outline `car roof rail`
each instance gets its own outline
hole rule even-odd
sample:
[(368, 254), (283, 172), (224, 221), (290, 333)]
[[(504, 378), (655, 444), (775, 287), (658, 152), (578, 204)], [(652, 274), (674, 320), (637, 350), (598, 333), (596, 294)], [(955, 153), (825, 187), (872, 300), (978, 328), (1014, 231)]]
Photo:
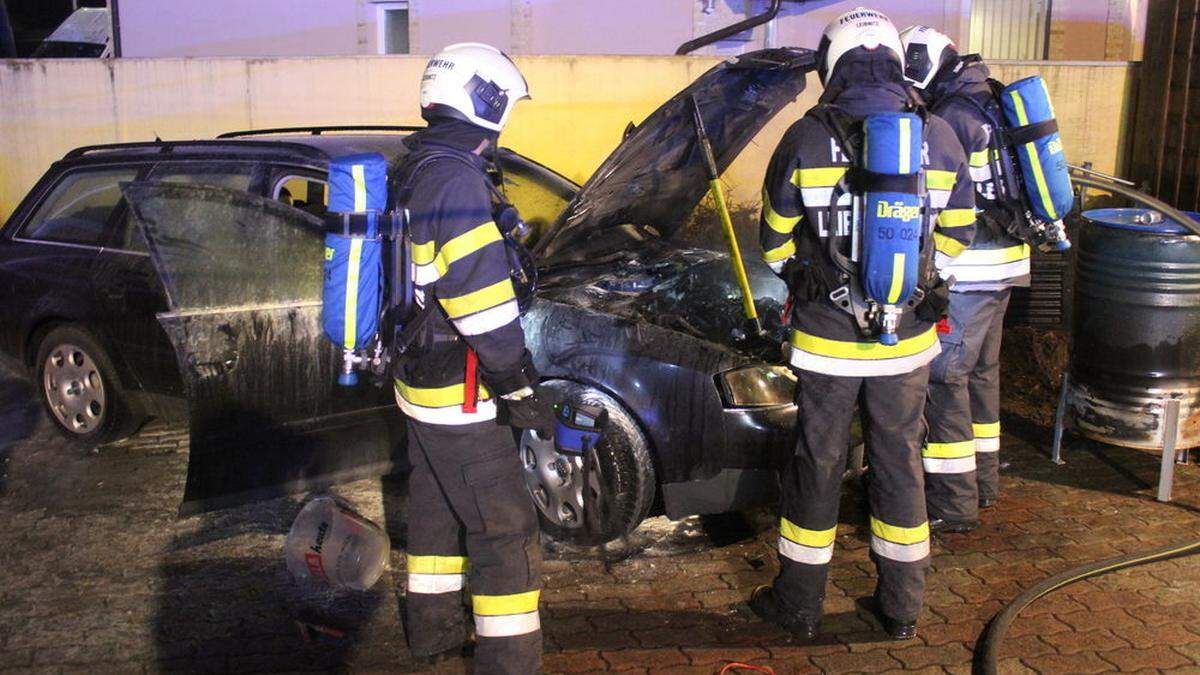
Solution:
[(225, 132), (216, 137), (220, 139), (228, 139), (251, 136), (290, 134), (322, 135), (327, 132), (414, 132), (424, 129), (424, 126), (408, 125), (341, 125), (339, 126), (310, 126), (271, 128)]
[(194, 149), (217, 149), (221, 148), (258, 149), (266, 150), (275, 149), (300, 154), (313, 159), (328, 159), (327, 154), (319, 149), (305, 144), (275, 141), (242, 141), (217, 139), (219, 140), (159, 141), (103, 144), (80, 147), (65, 154), (64, 159), (73, 159), (94, 153), (128, 150), (156, 150), (162, 154), (168, 154), (183, 150)]

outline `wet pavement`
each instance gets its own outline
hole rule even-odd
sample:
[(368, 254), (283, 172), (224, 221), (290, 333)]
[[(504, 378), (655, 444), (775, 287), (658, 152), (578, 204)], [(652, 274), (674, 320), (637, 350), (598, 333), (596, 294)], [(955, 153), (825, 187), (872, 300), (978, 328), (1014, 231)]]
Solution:
[[(367, 516), (386, 525), (393, 541), (392, 569), (371, 592), (335, 594), (303, 589), (289, 578), (282, 556), (282, 539), (304, 499), (282, 499), (186, 519), (176, 518), (187, 459), (187, 431), (153, 424), (129, 441), (97, 449), (77, 448), (62, 440), (30, 399), (30, 385), (0, 371), (0, 672), (244, 672), (339, 670), (420, 672), (407, 653), (399, 618), (403, 594), (404, 491), (402, 480), (362, 480), (336, 490)], [(871, 593), (873, 582), (861, 492), (852, 484), (845, 495), (820, 644), (803, 646), (747, 615), (738, 603), (775, 574), (773, 518), (766, 511), (673, 521), (654, 518), (628, 540), (601, 552), (548, 545), (543, 603), (547, 673), (601, 671), (715, 673), (731, 660), (771, 667), (776, 673), (913, 671), (969, 673), (974, 645), (987, 620), (1020, 591), (1049, 575), (1091, 560), (1200, 537), (1200, 469), (1180, 466), (1173, 505), (1152, 501), (1159, 460), (1151, 454), (1071, 440), (1065, 468), (1052, 466), (1045, 457), (1046, 429), (1006, 416), (1004, 497), (976, 532), (939, 539), (919, 640), (889, 643), (855, 601)], [(1141, 567), (1077, 584), (1037, 602), (1017, 620), (1004, 647), (1003, 672), (1200, 671), (1200, 555)], [(438, 672), (470, 672), (470, 664), (457, 660), (439, 665)]]

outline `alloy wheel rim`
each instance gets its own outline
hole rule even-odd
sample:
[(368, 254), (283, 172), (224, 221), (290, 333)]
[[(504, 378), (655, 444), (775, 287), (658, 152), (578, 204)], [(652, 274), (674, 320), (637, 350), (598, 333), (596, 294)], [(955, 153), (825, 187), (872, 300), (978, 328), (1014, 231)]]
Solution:
[(50, 351), (43, 366), (43, 387), (48, 406), (60, 424), (71, 432), (82, 435), (93, 431), (101, 425), (107, 412), (105, 384), (93, 358), (80, 347), (70, 344), (60, 344)]
[(536, 506), (546, 519), (556, 526), (566, 529), (578, 529), (584, 527), (584, 481), (583, 458), (578, 455), (559, 453), (552, 439), (542, 439), (533, 430), (525, 430), (521, 436), (520, 456), (523, 466), (526, 486)]

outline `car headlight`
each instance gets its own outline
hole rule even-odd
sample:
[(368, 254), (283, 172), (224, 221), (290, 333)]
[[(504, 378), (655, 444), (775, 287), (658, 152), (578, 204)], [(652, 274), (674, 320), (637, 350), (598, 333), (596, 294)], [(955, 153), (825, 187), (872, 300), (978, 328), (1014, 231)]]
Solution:
[(717, 379), (725, 406), (734, 408), (778, 406), (793, 403), (797, 379), (790, 367), (784, 366), (755, 365), (736, 369), (718, 374)]

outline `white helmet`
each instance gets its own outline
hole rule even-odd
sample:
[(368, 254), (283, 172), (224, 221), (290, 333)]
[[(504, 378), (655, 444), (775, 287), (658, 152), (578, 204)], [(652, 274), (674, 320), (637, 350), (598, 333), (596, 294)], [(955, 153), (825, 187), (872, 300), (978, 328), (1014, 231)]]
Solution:
[(923, 90), (929, 87), (938, 74), (948, 66), (952, 67), (958, 60), (958, 50), (953, 40), (946, 35), (930, 27), (918, 25), (906, 29), (900, 34), (905, 56), (905, 78), (914, 86)]
[(430, 59), (423, 74), (420, 91), (420, 101), (423, 117), (427, 119), (450, 116), (499, 133), (503, 129), (516, 102), (530, 97), (526, 81), (512, 60), (498, 49), (482, 43), (458, 43), (445, 48)]
[(871, 51), (883, 47), (892, 53), (902, 69), (904, 64), (903, 51), (897, 30), (887, 16), (875, 10), (860, 7), (843, 14), (826, 26), (818, 50), (818, 70), (822, 83), (827, 83), (839, 60), (850, 50), (861, 47)]

